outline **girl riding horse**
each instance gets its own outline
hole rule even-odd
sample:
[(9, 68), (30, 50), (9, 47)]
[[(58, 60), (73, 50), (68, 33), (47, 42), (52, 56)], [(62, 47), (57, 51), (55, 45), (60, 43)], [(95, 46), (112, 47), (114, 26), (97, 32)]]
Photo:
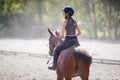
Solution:
[[(47, 67), (49, 68), (47, 69), (54, 70), (56, 69), (57, 61), (59, 55), (61, 51), (74, 45), (77, 45), (78, 47), (79, 43), (77, 37), (78, 36), (82, 33), (81, 32), (79, 26), (78, 27), (77, 23), (72, 17), (74, 14), (74, 9), (72, 7), (68, 6), (66, 6), (63, 10), (63, 16), (65, 20), (63, 24), (62, 30), (59, 38), (61, 39), (64, 38), (64, 33), (66, 32), (65, 38), (64, 41), (57, 45), (53, 53), (54, 55), (53, 65), (51, 67)], [(77, 29), (77, 34), (76, 32)]]

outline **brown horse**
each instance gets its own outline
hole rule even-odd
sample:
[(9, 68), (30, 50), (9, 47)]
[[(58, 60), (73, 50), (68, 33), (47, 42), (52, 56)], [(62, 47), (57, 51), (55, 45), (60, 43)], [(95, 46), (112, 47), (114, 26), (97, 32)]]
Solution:
[[(56, 70), (57, 76), (57, 80), (63, 80), (65, 77), (65, 80), (72, 80), (72, 77), (76, 76), (75, 75), (76, 73), (78, 77), (79, 75), (81, 79), (84, 80), (88, 80), (89, 78), (89, 70), (92, 58), (90, 57), (85, 49), (79, 46), (75, 47), (77, 46), (73, 46), (71, 47), (66, 49), (61, 52), (61, 58), (59, 62), (57, 64)], [(54, 35), (53, 33), (49, 28), (48, 31), (50, 34), (51, 35), (49, 39), (49, 49), (50, 49), (49, 53), (51, 56), (53, 52), (55, 47), (57, 46), (58, 42), (60, 42), (59, 35), (59, 34), (57, 31)]]

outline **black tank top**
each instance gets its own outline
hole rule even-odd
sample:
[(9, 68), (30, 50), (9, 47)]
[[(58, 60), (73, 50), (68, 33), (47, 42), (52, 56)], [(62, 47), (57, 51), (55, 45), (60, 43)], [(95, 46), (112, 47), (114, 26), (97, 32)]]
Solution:
[(76, 35), (76, 31), (75, 26), (76, 28), (77, 24), (71, 17), (70, 19), (66, 20), (66, 36), (72, 35)]

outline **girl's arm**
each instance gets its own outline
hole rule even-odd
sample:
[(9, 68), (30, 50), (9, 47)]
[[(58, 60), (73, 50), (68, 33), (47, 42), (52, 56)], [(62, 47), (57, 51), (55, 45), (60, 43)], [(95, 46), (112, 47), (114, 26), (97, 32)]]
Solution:
[(80, 36), (81, 35), (81, 31), (78, 25), (77, 24), (76, 22), (76, 26), (77, 34), (75, 35)]
[(64, 35), (66, 26), (66, 22), (64, 22), (63, 25), (60, 38), (62, 38), (60, 39), (64, 38)]

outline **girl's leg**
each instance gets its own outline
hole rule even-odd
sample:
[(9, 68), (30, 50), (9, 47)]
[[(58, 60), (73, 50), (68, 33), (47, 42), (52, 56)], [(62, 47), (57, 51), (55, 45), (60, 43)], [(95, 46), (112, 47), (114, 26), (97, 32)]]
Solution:
[(55, 70), (56, 69), (57, 61), (59, 55), (62, 50), (64, 50), (64, 46), (66, 42), (64, 41), (58, 45), (57, 46), (54, 51), (53, 54), (54, 54), (53, 58), (54, 56), (53, 60), (53, 64), (50, 68), (49, 66), (48, 69), (53, 70)]

